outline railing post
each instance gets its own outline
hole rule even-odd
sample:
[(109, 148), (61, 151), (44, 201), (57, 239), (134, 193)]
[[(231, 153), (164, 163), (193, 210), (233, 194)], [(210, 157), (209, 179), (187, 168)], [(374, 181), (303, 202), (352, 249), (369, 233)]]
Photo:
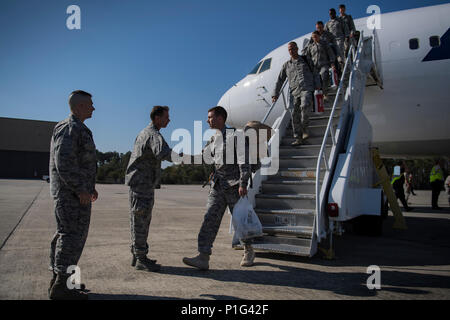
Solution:
[(323, 154), (323, 160), (325, 164), (325, 167), (326, 171), (329, 171), (329, 166), (326, 158), (326, 154), (324, 152)]

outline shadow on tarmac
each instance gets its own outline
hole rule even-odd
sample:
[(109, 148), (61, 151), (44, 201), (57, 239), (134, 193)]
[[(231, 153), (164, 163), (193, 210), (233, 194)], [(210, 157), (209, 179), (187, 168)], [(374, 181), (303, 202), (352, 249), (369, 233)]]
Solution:
[[(413, 295), (425, 295), (431, 292), (425, 288), (435, 288), (450, 289), (450, 277), (441, 275), (421, 273), (417, 270), (437, 272), (436, 268), (430, 269), (430, 266), (448, 266), (450, 262), (450, 221), (446, 219), (433, 218), (405, 217), (408, 230), (392, 230), (393, 217), (389, 216), (384, 222), (383, 235), (379, 237), (371, 237), (359, 236), (349, 233), (335, 239), (336, 260), (323, 260), (319, 252), (314, 258), (309, 258), (271, 253), (258, 252), (255, 262), (255, 266), (268, 266), (276, 269), (272, 271), (255, 270), (255, 268), (228, 270), (214, 270), (202, 271), (189, 267), (163, 266), (161, 273), (189, 277), (207, 278), (225, 282), (235, 282), (329, 291), (337, 294), (355, 297), (373, 297), (377, 295), (376, 290), (368, 290), (366, 283), (371, 274), (366, 273), (367, 267), (373, 265), (380, 266), (382, 290)], [(258, 258), (270, 259), (330, 267), (350, 266), (361, 267), (364, 272), (331, 272), (314, 270), (276, 264), (258, 260)], [(449, 272), (443, 268), (442, 272)]]
[[(179, 267), (167, 266), (162, 268), (161, 273), (172, 275), (202, 278), (206, 278), (224, 282), (236, 282), (262, 285), (281, 286), (306, 289), (320, 290), (353, 297), (373, 297), (377, 295), (376, 290), (368, 290), (366, 282), (370, 275), (365, 273), (334, 272), (325, 272), (277, 265), (269, 263), (257, 263), (256, 265), (269, 266), (279, 270), (269, 271), (262, 271), (249, 268), (248, 270), (214, 270), (202, 271), (187, 267)], [(381, 270), (381, 282), (383, 291), (390, 291), (398, 293), (421, 295), (431, 293), (426, 290), (417, 289), (417, 287), (422, 288), (450, 288), (450, 282), (448, 277), (436, 275), (432, 275), (393, 271), (385, 271)], [(224, 299), (220, 296), (215, 299)], [(225, 299), (230, 299), (230, 297), (225, 297)]]
[[(118, 294), (116, 294), (89, 293), (89, 300), (187, 300), (182, 298), (172, 297), (151, 296), (143, 295)], [(192, 299), (195, 300), (209, 300), (207, 301), (216, 300), (242, 300), (239, 298), (231, 296), (220, 295), (203, 294), (199, 296), (206, 298)]]
[(183, 299), (172, 297), (152, 296), (142, 295), (120, 294), (111, 294), (93, 293), (89, 293), (89, 300), (183, 300)]
[[(423, 206), (411, 205), (411, 208), (413, 208), (413, 211), (410, 212), (414, 212), (426, 213), (441, 214), (449, 214), (450, 212), (450, 208), (446, 207), (441, 207), (441, 209), (439, 210), (433, 209), (429, 206)], [(402, 207), (402, 212), (405, 212), (403, 208)]]

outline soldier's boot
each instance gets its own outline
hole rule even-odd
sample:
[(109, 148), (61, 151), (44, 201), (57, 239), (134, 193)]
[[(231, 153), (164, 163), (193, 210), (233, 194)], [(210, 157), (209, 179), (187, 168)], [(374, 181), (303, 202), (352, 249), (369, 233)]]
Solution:
[(244, 255), (241, 261), (241, 263), (240, 265), (244, 267), (249, 267), (254, 265), (255, 253), (252, 246), (250, 245), (244, 245)]
[(298, 138), (294, 140), (295, 141), (290, 144), (293, 146), (298, 146), (302, 144), (303, 142), (303, 140), (299, 138)]
[[(50, 293), (53, 286), (55, 282), (57, 277), (57, 273), (53, 272), (52, 273), (52, 279), (50, 280), (50, 284), (48, 290), (48, 295), (50, 298)], [(85, 285), (84, 283), (80, 283), (80, 289), (76, 289), (75, 287), (75, 290), (86, 291), (90, 291), (88, 290), (87, 290)], [(73, 280), (72, 283), (75, 283)]]
[(309, 133), (306, 131), (304, 131), (302, 135), (302, 139), (305, 140), (309, 138)]
[(68, 274), (58, 274), (55, 280), (53, 285), (50, 290), (49, 295), (50, 300), (88, 300), (88, 294), (79, 290), (75, 289), (69, 289), (67, 286), (67, 280), (72, 275)]
[[(133, 253), (132, 255), (131, 266), (135, 267), (137, 262), (137, 258)], [(148, 259), (150, 262), (155, 263), (158, 261), (156, 260)]]
[(154, 272), (160, 271), (161, 267), (161, 265), (155, 263), (155, 260), (148, 259), (145, 255), (144, 257), (137, 257), (135, 267), (136, 270), (141, 270), (145, 271)]
[(200, 254), (195, 257), (191, 258), (183, 258), (183, 263), (185, 263), (187, 265), (195, 267), (201, 270), (208, 270), (209, 268), (209, 261), (210, 257), (208, 254), (204, 253), (198, 253)]

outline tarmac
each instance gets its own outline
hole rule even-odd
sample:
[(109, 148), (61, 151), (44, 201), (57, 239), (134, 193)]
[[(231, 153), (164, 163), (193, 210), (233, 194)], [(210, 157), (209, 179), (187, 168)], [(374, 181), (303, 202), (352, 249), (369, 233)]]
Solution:
[[(131, 267), (128, 195), (128, 188), (123, 185), (96, 185), (100, 196), (93, 206), (89, 236), (79, 264), (82, 282), (90, 289), (90, 299), (190, 299), (201, 300), (236, 299), (279, 300), (342, 299), (349, 300), (372, 299), (392, 300), (403, 299), (450, 299), (450, 211), (446, 194), (442, 191), (439, 201), (442, 211), (430, 210), (431, 191), (416, 190), (417, 196), (410, 196), (411, 205), (415, 210), (404, 214), (408, 230), (392, 230), (393, 218), (391, 213), (384, 223), (383, 235), (379, 237), (360, 236), (350, 233), (334, 238), (336, 260), (325, 260), (320, 253), (311, 258), (261, 252), (257, 253), (254, 267), (239, 267), (243, 251), (231, 249), (232, 236), (229, 232), (230, 215), (225, 214), (213, 250), (209, 271), (196, 270), (183, 264), (182, 257), (196, 255), (198, 232), (202, 222), (209, 188), (196, 185), (165, 185), (157, 192), (149, 236), (150, 256), (163, 266), (159, 273), (138, 271)], [(0, 180), (0, 300), (46, 300), (51, 273), (48, 269), (50, 244), (56, 225), (48, 182), (35, 180)], [(369, 289), (366, 284), (369, 277), (368, 267), (375, 265), (380, 268), (381, 289)]]

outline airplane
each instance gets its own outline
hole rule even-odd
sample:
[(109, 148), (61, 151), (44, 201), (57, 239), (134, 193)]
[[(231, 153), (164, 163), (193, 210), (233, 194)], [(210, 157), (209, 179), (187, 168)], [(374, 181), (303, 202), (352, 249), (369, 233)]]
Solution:
[[(381, 29), (377, 30), (380, 48), (383, 88), (372, 86), (365, 88), (363, 111), (373, 129), (373, 146), (378, 147), (381, 157), (404, 158), (439, 156), (450, 156), (450, 22), (450, 4), (438, 5), (380, 14)], [(266, 54), (247, 75), (232, 87), (220, 98), (218, 105), (223, 106), (228, 112), (227, 124), (240, 129), (250, 120), (262, 120), (272, 103), (272, 92), (283, 63), (290, 59), (287, 43)], [(354, 20), (357, 30), (362, 30), (365, 35), (373, 33), (367, 26), (367, 17)], [(311, 33), (292, 40), (298, 44), (299, 53), (310, 38)], [(266, 123), (271, 125), (283, 110), (273, 111)]]

